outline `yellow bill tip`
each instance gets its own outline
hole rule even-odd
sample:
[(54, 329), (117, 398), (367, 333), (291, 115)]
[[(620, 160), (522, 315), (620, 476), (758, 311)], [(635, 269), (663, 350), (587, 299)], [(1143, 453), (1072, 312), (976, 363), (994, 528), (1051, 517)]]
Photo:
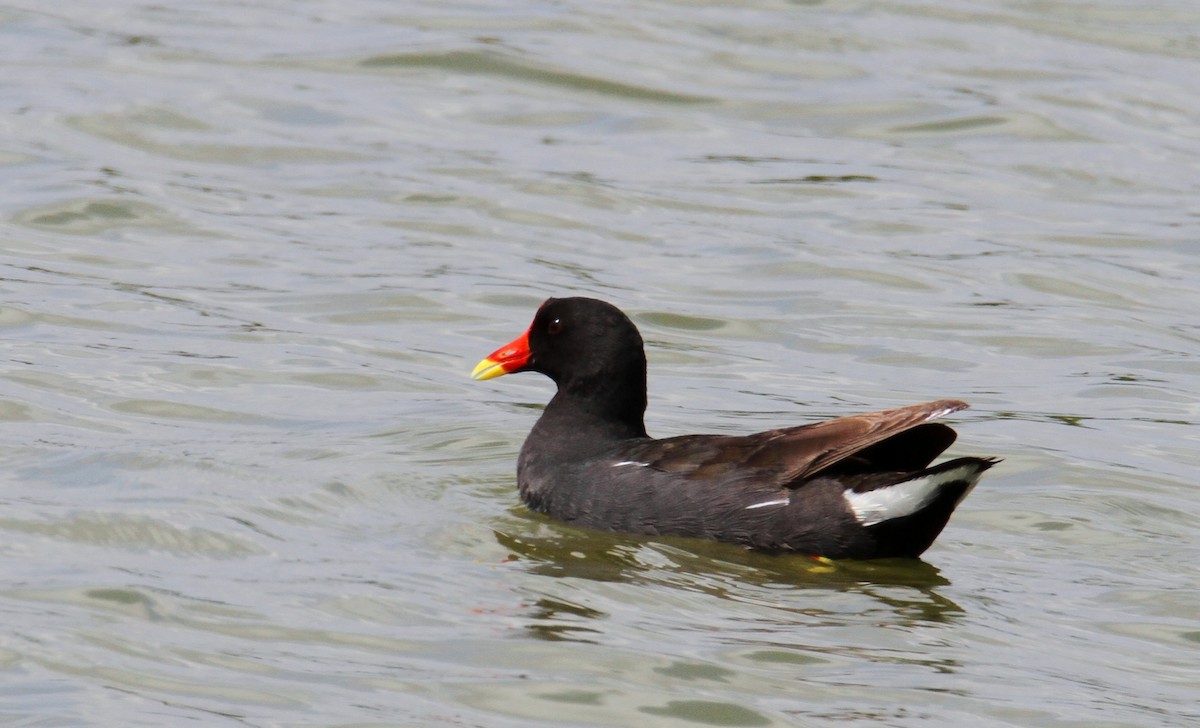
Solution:
[(476, 365), (471, 374), (471, 379), (480, 381), (495, 378), (503, 375), (507, 373), (504, 369), (502, 363), (493, 360), (489, 358), (485, 358)]

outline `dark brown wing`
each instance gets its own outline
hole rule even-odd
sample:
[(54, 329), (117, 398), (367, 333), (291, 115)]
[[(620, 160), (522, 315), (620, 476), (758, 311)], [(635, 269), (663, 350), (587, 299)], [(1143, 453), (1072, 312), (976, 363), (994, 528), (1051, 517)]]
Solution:
[(968, 404), (955, 400), (939, 400), (900, 408), (840, 418), (802, 426), (767, 431), (747, 436), (694, 435), (646, 442), (629, 453), (637, 461), (660, 471), (676, 473), (691, 478), (711, 478), (740, 472), (751, 477), (768, 477), (781, 484), (802, 481), (837, 464), (859, 472), (873, 469), (910, 470), (923, 468), (955, 440), (954, 432), (945, 425), (925, 424), (933, 419), (966, 408)]
[[(859, 415), (849, 416), (805, 426), (780, 430), (754, 454), (749, 463), (784, 462), (788, 480), (808, 478), (854, 455), (869, 456), (870, 451), (902, 433), (913, 430), (931, 420), (968, 407), (965, 402), (954, 400), (939, 400), (910, 406)], [(935, 435), (941, 448), (931, 454), (919, 467), (923, 467), (954, 441), (954, 432), (941, 424), (922, 429), (920, 435)]]

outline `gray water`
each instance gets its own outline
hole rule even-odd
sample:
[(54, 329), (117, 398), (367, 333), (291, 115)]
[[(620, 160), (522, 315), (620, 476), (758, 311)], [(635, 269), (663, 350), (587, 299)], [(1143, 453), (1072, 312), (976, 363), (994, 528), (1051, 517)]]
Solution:
[[(1200, 86), (1200, 7), (1191, 2), (420, 2), (17, 2), (0, 9), (0, 176), (3, 475), (0, 497), (0, 723), (24, 726), (1188, 726), (1200, 721), (1200, 405)], [(552, 386), (534, 374), (471, 383), (473, 363), (523, 330), (546, 295), (602, 296), (629, 311), (649, 342), (651, 433), (744, 432), (944, 397), (970, 400), (953, 453), (1002, 456), (921, 562), (834, 563), (752, 554), (721, 545), (586, 533), (530, 515), (515, 496), (514, 456)]]

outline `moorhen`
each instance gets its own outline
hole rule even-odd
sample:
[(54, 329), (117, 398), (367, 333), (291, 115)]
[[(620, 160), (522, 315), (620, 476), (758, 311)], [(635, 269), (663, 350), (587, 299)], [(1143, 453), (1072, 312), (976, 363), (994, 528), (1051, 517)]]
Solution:
[(865, 559), (920, 556), (941, 532), (954, 509), (997, 458), (964, 457), (929, 466), (957, 437), (950, 427), (929, 421), (969, 406), (958, 400), (942, 400), (742, 436), (690, 435), (655, 440), (646, 433), (643, 418), (647, 403), (647, 369), (642, 338), (633, 322), (615, 306), (597, 299), (577, 298), (547, 299), (526, 332), (479, 363), (471, 376), (480, 381), (519, 371), (541, 372), (553, 380), (558, 388), (522, 446), (516, 471), (521, 498), (530, 508), (575, 525), (627, 533), (708, 538), (766, 551), (792, 551), (834, 559)]

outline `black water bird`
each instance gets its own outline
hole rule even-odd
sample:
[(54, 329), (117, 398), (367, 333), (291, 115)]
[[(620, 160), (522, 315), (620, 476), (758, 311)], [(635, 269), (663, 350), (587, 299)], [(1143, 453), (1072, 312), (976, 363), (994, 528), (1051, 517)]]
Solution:
[(708, 538), (766, 551), (792, 551), (832, 558), (918, 557), (929, 547), (982, 474), (999, 460), (983, 457), (963, 457), (930, 465), (957, 437), (951, 427), (930, 421), (968, 407), (963, 401), (941, 400), (742, 436), (689, 435), (659, 439), (649, 437), (642, 421), (647, 404), (646, 363), (642, 338), (631, 320), (612, 304), (589, 298), (550, 298), (539, 308), (529, 330), (479, 363), (471, 376), (479, 381), (521, 371), (541, 372), (553, 380), (558, 390), (527, 437), (518, 457), (517, 473), (520, 496), (530, 508), (575, 525), (618, 532)]

